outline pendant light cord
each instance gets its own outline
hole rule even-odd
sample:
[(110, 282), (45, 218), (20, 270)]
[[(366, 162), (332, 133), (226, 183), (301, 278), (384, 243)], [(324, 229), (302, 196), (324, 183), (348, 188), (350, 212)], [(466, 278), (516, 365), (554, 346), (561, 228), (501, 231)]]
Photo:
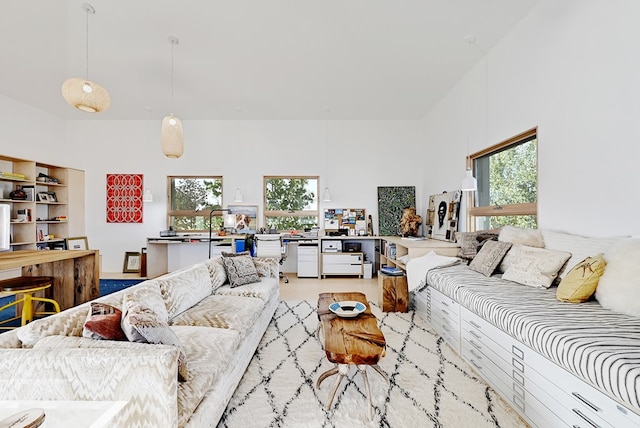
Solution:
[(240, 114), (242, 113), (242, 109), (240, 107), (236, 107), (236, 110), (238, 114), (237, 127), (237, 132), (236, 153), (235, 152), (236, 160), (236, 168), (237, 182), (237, 186), (238, 190), (240, 188), (239, 181), (240, 174), (239, 169), (239, 153), (238, 153), (240, 142)]
[(176, 42), (173, 40), (171, 40), (171, 114), (173, 117), (174, 103), (174, 46)]
[(329, 149), (328, 126), (328, 120), (330, 109), (327, 107), (325, 107), (325, 141), (326, 157), (325, 161), (326, 177), (325, 176), (326, 183), (325, 188), (328, 188), (328, 181), (329, 171), (328, 173), (329, 167), (329, 161), (328, 163), (329, 157)]
[(86, 12), (86, 79), (89, 80), (89, 15), (90, 11), (87, 7)]

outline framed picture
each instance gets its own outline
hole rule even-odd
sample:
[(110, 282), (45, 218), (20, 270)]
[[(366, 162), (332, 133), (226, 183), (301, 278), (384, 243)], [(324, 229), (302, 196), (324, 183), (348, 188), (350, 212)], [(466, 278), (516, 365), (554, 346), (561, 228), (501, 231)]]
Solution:
[(429, 201), (429, 206), (427, 214), (427, 226), (428, 234), (433, 239), (454, 242), (458, 226), (458, 220), (461, 197), (461, 191), (452, 191), (430, 196)]
[(125, 255), (123, 270), (123, 273), (139, 273), (141, 268), (141, 254), (138, 252), (126, 252)]
[(55, 192), (50, 192), (52, 191), (48, 192), (47, 191), (48, 201), (49, 202), (58, 202), (57, 197)]
[(400, 226), (402, 215), (404, 208), (416, 206), (415, 186), (378, 186), (378, 228), (380, 236), (401, 236)]
[(88, 241), (86, 236), (82, 237), (75, 237), (67, 238), (65, 239), (66, 245), (66, 249), (69, 250), (88, 250)]
[(49, 202), (49, 197), (48, 192), (38, 192), (37, 195), (37, 201), (40, 202)]
[(229, 214), (233, 214), (235, 217), (235, 228), (238, 233), (253, 233), (257, 228), (257, 221), (258, 205), (231, 205), (226, 208), (229, 210)]

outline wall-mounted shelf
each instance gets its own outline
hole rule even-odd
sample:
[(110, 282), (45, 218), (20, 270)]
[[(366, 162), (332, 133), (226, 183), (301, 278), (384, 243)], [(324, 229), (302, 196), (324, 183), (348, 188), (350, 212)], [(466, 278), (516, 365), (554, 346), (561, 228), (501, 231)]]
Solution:
[[(11, 218), (10, 225), (11, 239), (10, 243), (12, 250), (24, 250), (49, 249), (49, 242), (58, 246), (65, 238), (85, 235), (84, 204), (84, 171), (34, 161), (0, 155), (0, 203), (9, 205)], [(9, 195), (19, 187), (28, 192), (29, 200), (10, 199)], [(38, 193), (55, 193), (55, 201), (38, 201)], [(54, 239), (39, 242), (38, 237), (41, 233), (45, 235), (53, 235)], [(55, 181), (43, 181), (43, 174)], [(65, 221), (53, 221), (58, 217), (64, 217)], [(25, 221), (17, 221), (18, 218), (25, 218)]]

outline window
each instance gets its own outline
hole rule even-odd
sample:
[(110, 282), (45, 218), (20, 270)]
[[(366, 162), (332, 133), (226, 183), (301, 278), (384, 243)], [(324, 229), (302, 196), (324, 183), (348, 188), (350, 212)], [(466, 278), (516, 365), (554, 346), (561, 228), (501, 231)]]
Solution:
[(525, 228), (537, 228), (537, 179), (538, 175), (537, 158), (537, 130), (534, 128), (487, 149), (470, 156), (478, 185), (474, 203), (469, 211), (472, 226), (477, 230), (489, 229), (509, 225), (517, 226)]
[(222, 177), (216, 176), (173, 176), (168, 178), (169, 199), (168, 204), (168, 225), (178, 232), (203, 232), (209, 230), (209, 214), (213, 211), (211, 226), (213, 230), (217, 230), (223, 225), (222, 209)]
[(318, 197), (318, 187), (319, 181), (317, 176), (311, 177), (300, 176), (290, 177), (274, 177), (264, 176), (264, 194), (265, 198), (264, 221), (266, 229), (274, 229), (278, 231), (301, 230), (317, 227), (319, 222)]

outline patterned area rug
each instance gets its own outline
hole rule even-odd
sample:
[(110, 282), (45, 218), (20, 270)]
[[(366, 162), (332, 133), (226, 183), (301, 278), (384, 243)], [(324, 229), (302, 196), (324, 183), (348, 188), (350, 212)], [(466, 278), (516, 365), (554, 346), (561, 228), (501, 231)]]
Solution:
[(421, 317), (413, 313), (382, 313), (376, 305), (371, 305), (387, 342), (386, 356), (378, 364), (389, 376), (391, 387), (372, 369), (367, 370), (375, 414), (368, 421), (365, 391), (361, 376), (353, 366), (338, 389), (331, 410), (326, 411), (325, 406), (335, 375), (324, 381), (319, 390), (314, 386), (318, 376), (333, 366), (327, 360), (315, 333), (317, 323), (316, 302), (298, 301), (281, 301), (275, 315), (262, 340), (258, 349), (219, 423), (218, 428), (277, 427), (466, 427), (527, 427), (526, 423), (458, 356), (444, 342)]

